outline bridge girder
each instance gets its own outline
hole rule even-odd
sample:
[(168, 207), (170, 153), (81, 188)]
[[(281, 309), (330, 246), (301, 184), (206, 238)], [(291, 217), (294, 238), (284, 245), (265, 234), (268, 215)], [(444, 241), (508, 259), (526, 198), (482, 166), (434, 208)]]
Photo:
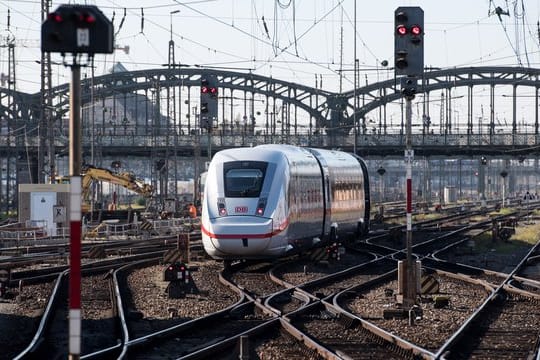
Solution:
[[(540, 74), (540, 69), (516, 67), (467, 67), (442, 70), (428, 71), (424, 73), (423, 86), (419, 87), (420, 93), (428, 93), (433, 91), (458, 87), (488, 85), (493, 86), (500, 85), (525, 86), (538, 88), (540, 84), (538, 81)], [(367, 97), (367, 103), (356, 110), (356, 118), (363, 118), (368, 113), (384, 105), (397, 100), (402, 97), (394, 78), (362, 87), (342, 94), (349, 99), (347, 110), (348, 116), (343, 120), (349, 125), (353, 125), (354, 109), (354, 92), (359, 97)], [(380, 96), (381, 91), (385, 94)]]
[[(235, 90), (261, 95), (267, 98), (274, 98), (302, 109), (315, 120), (318, 127), (325, 127), (329, 130), (334, 129), (350, 129), (354, 124), (354, 119), (364, 118), (368, 113), (384, 105), (402, 98), (394, 79), (371, 84), (339, 94), (311, 87), (254, 74), (202, 68), (173, 68), (171, 69), (152, 69), (109, 74), (82, 81), (82, 105), (87, 104), (91, 101), (90, 86), (93, 82), (94, 90), (92, 96), (96, 99), (103, 99), (118, 94), (124, 94), (139, 91), (178, 86), (199, 87), (201, 76), (216, 75), (220, 88)], [(426, 71), (422, 80), (421, 93), (428, 93), (432, 91), (457, 87), (487, 85), (493, 86), (500, 85), (539, 87), (540, 69), (517, 67), (467, 67), (442, 70)], [(0, 87), (0, 115), (5, 119), (18, 119), (36, 124), (40, 117), (40, 94), (27, 94)], [(66, 115), (69, 110), (69, 84), (64, 84), (51, 89), (55, 109), (57, 118)], [(354, 94), (364, 99), (364, 105), (354, 109)], [(7, 98), (12, 98), (8, 104)]]

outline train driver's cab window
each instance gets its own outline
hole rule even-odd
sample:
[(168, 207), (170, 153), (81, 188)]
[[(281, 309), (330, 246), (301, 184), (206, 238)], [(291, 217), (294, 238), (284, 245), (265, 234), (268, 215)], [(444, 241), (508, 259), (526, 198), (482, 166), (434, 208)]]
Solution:
[(259, 197), (264, 178), (265, 168), (258, 167), (239, 167), (241, 168), (231, 167), (225, 170), (225, 197)]

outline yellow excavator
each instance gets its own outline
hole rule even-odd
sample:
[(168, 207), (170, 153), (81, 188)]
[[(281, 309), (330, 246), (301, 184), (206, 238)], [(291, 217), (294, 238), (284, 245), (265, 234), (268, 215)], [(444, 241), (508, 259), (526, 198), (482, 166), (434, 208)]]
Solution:
[[(141, 180), (136, 178), (133, 173), (127, 172), (114, 173), (107, 169), (88, 166), (83, 170), (82, 183), (82, 196), (85, 203), (86, 203), (90, 196), (91, 184), (95, 181), (107, 182), (113, 184), (117, 184), (146, 198), (150, 198), (153, 193), (153, 189), (152, 185), (148, 184)], [(111, 203), (109, 210), (116, 210), (116, 203)]]
[[(114, 173), (107, 169), (90, 166), (86, 166), (83, 170), (82, 175), (82, 196), (83, 202), (82, 211), (87, 213), (90, 209), (89, 202), (92, 182), (97, 181), (106, 182), (119, 185), (146, 198), (152, 197), (154, 189), (152, 185), (146, 183), (140, 179), (136, 178), (133, 173), (127, 172)], [(68, 177), (56, 177), (56, 183), (70, 182)], [(115, 210), (116, 205), (114, 202), (108, 206), (110, 210)]]

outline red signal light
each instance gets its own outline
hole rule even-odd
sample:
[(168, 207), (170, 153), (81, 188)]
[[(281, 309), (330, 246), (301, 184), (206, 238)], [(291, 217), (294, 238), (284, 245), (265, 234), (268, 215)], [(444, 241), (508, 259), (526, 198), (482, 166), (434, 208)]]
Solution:
[(84, 13), (82, 17), (83, 17), (82, 21), (88, 24), (94, 24), (96, 22), (96, 18), (92, 15), (88, 13)]
[(413, 25), (411, 28), (411, 34), (415, 36), (417, 36), (421, 35), (422, 31), (421, 27), (418, 25)]
[(48, 14), (48, 19), (54, 22), (58, 23), (63, 22), (63, 18), (61, 14), (57, 12), (53, 12)]
[(218, 91), (216, 87), (211, 87), (209, 90), (209, 92), (213, 95), (217, 94)]
[(398, 35), (403, 36), (407, 34), (407, 28), (403, 25), (398, 25), (396, 29), (396, 31)]
[(79, 24), (77, 25), (91, 25), (95, 24), (97, 20), (96, 19), (92, 14), (87, 12), (76, 11), (72, 14), (73, 20)]
[(205, 93), (203, 94), (209, 93), (209, 88), (206, 86), (202, 86), (201, 89), (201, 93)]

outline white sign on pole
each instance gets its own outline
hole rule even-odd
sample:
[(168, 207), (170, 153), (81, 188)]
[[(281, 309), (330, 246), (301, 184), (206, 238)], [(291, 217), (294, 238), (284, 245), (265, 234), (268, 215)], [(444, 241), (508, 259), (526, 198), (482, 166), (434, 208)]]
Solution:
[(53, 222), (56, 223), (65, 223), (67, 219), (66, 218), (66, 210), (65, 206), (53, 206)]
[(90, 38), (89, 29), (87, 28), (77, 28), (77, 33), (76, 31), (77, 37), (77, 47), (89, 47), (90, 45)]
[(405, 151), (405, 162), (408, 163), (412, 163), (414, 158), (414, 150), (410, 149), (406, 150)]

